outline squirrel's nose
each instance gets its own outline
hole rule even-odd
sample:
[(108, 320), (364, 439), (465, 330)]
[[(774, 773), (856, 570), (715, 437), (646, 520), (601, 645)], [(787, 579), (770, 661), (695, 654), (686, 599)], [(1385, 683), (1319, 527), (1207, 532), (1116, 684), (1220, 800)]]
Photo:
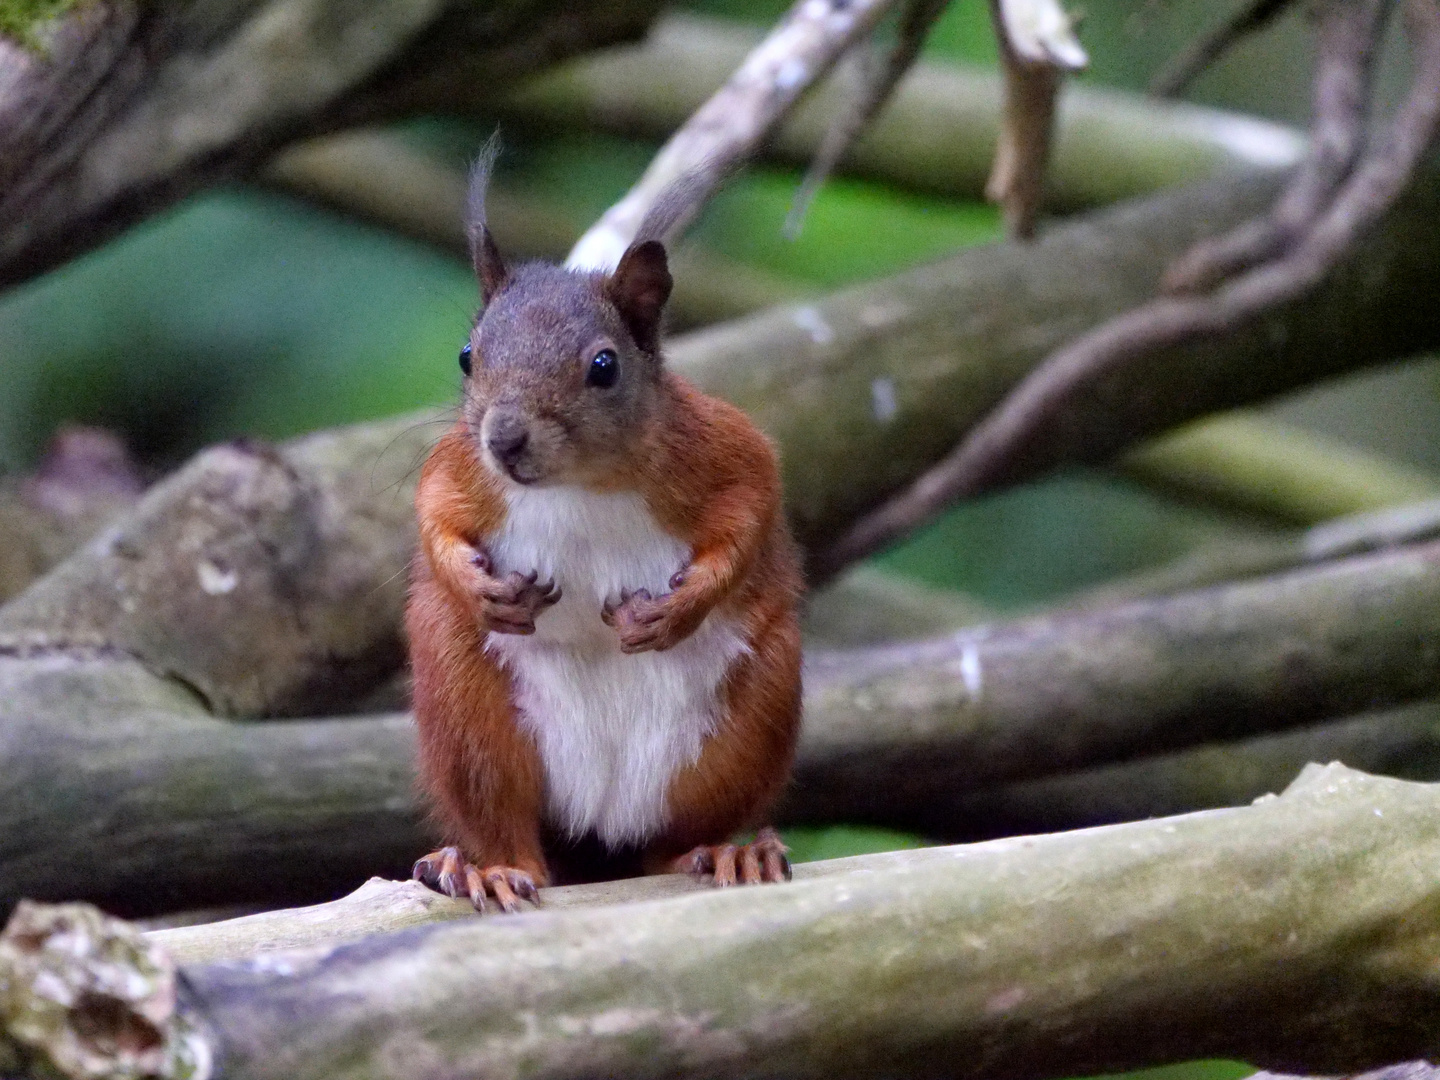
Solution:
[(491, 453), (504, 464), (513, 464), (520, 456), (527, 446), (529, 434), (525, 425), (520, 420), (507, 417), (493, 424), (486, 435), (486, 444)]

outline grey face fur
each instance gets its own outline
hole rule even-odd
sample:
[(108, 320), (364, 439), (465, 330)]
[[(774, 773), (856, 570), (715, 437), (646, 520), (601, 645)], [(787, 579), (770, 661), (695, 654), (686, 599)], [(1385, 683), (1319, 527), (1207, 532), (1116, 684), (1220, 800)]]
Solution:
[[(600, 274), (571, 271), (543, 263), (529, 263), (506, 270), (503, 286), (493, 293), (471, 334), (472, 374), (467, 378), (463, 414), (486, 466), (511, 482), (528, 485), (575, 483), (604, 489), (619, 484), (622, 460), (657, 401), (660, 362), (656, 354), (641, 350), (612, 298), (613, 281)], [(608, 348), (618, 357), (619, 377), (607, 388), (586, 384), (593, 357)]]

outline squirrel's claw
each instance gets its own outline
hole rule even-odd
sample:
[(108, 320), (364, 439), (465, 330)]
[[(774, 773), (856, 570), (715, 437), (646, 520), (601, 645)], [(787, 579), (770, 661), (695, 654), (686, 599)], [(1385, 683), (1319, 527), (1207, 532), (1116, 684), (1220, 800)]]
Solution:
[(539, 570), (533, 570), (526, 575), (513, 570), (502, 578), (487, 577), (478, 587), (477, 593), (481, 601), (481, 617), (488, 629), (499, 633), (528, 635), (535, 633), (535, 618), (543, 610), (559, 602), (563, 592), (553, 577), (544, 583), (539, 583)]
[(623, 593), (619, 605), (607, 604), (601, 611), (602, 620), (619, 634), (622, 653), (631, 654), (652, 650), (663, 651), (679, 643), (695, 629), (699, 619), (671, 593), (655, 599), (645, 588)]
[(741, 847), (730, 843), (698, 846), (671, 864), (674, 870), (699, 877), (710, 876), (715, 887), (727, 887), (737, 884), (777, 883), (791, 880), (792, 870), (787, 855), (788, 850), (774, 829), (767, 827), (760, 829), (754, 841)]
[(492, 866), (482, 870), (465, 860), (458, 848), (451, 846), (432, 852), (415, 863), (412, 877), (426, 886), (453, 898), (468, 898), (477, 912), (485, 913), (487, 896), (492, 897), (501, 910), (508, 914), (520, 911), (519, 899), (525, 899), (539, 908), (541, 900), (532, 876), (527, 872), (513, 867)]

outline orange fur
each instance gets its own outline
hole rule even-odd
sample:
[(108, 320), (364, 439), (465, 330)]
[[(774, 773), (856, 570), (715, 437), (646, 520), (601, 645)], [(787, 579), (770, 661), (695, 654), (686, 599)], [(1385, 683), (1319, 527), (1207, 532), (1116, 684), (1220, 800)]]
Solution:
[[(802, 584), (798, 556), (783, 519), (774, 450), (743, 413), (667, 373), (661, 375), (660, 405), (623, 453), (623, 466), (608, 475), (604, 488), (639, 490), (661, 527), (691, 548), (692, 561), (678, 587), (661, 598), (634, 597), (608, 618), (626, 644), (663, 649), (684, 639), (716, 608), (738, 616), (749, 651), (735, 660), (723, 680), (720, 719), (697, 761), (669, 780), (669, 825), (645, 845), (643, 864), (653, 871), (694, 845), (724, 842), (736, 830), (761, 823), (787, 780), (800, 719), (800, 644), (796, 610)], [(473, 864), (517, 866), (544, 883), (548, 876), (540, 839), (544, 830), (542, 769), (535, 748), (516, 723), (509, 676), (483, 649), (495, 583), (472, 559), (506, 518), (502, 484), (478, 458), (470, 431), (463, 421), (441, 440), (424, 468), (417, 495), (422, 551), (415, 561), (407, 620), (414, 668), (415, 708), (420, 734), (420, 772), (442, 827)]]

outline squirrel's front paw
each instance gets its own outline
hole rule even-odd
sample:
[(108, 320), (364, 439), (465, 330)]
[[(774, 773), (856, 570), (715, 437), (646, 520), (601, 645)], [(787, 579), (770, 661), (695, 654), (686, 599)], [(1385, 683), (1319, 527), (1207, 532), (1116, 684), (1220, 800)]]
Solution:
[(670, 593), (656, 600), (646, 589), (623, 594), (619, 606), (606, 605), (602, 610), (602, 620), (618, 632), (623, 653), (637, 653), (650, 650), (661, 651), (671, 648), (694, 632), (703, 618), (692, 606), (680, 600), (677, 593)]
[(513, 867), (496, 866), (480, 869), (468, 862), (457, 847), (445, 847), (429, 854), (416, 862), (411, 876), (430, 888), (454, 898), (469, 898), (477, 912), (485, 913), (487, 894), (506, 914), (519, 911), (519, 899), (524, 899), (539, 907), (540, 899), (534, 879), (530, 873)]
[(489, 558), (478, 551), (471, 561), (478, 572), (473, 590), (477, 603), (479, 616), (486, 629), (500, 633), (526, 635), (535, 633), (535, 620), (539, 613), (561, 600), (561, 590), (553, 579), (543, 583), (538, 582), (538, 571), (532, 571), (526, 576), (515, 570), (501, 577), (493, 576)]
[(703, 878), (709, 876), (716, 887), (728, 887), (737, 884), (777, 883), (791, 880), (792, 872), (787, 849), (773, 827), (760, 828), (755, 840), (741, 847), (731, 843), (700, 845), (674, 862), (671, 869)]

